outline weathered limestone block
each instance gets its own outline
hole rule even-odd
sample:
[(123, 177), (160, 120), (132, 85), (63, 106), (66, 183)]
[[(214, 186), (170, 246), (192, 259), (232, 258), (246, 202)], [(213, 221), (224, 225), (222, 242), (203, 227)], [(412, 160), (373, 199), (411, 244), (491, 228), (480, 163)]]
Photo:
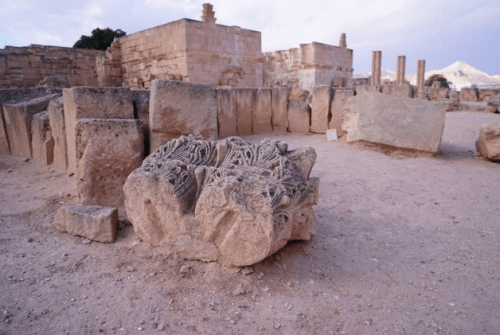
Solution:
[(290, 93), (290, 89), (285, 87), (279, 88), (272, 88), (272, 126), (273, 132), (286, 132), (288, 128), (288, 98)]
[(436, 104), (440, 104), (445, 110), (446, 111), (458, 111), (459, 109), (459, 99), (457, 98), (453, 99), (446, 99), (440, 100), (433, 102)]
[(141, 165), (143, 157), (143, 129), (141, 121), (137, 120), (111, 119), (79, 119), (76, 125), (76, 148), (77, 168), (76, 172), (78, 203), (84, 205), (97, 205), (118, 207), (122, 205), (124, 200), (123, 186), (128, 175), (135, 169)]
[(253, 110), (256, 93), (256, 89), (236, 89), (236, 106), (237, 128), (237, 134), (241, 136), (249, 135), (253, 135)]
[(491, 107), (496, 108), (497, 112), (499, 112), (500, 114), (500, 94), (497, 94), (487, 102), (487, 105)]
[(145, 156), (149, 155), (149, 146), (150, 148), (149, 135), (150, 131), (149, 124), (149, 118), (150, 96), (150, 90), (144, 90), (131, 90), (131, 94), (134, 110), (134, 114), (135, 118), (141, 121), (143, 126), (144, 132), (144, 152)]
[(48, 112), (41, 112), (33, 116), (31, 129), (32, 133), (32, 147), (33, 159), (34, 161), (45, 165), (49, 165), (53, 163), (54, 153), (54, 141), (50, 127), (49, 116)]
[(64, 116), (64, 111), (63, 98), (59, 96), (58, 98), (52, 99), (49, 104), (48, 109), (49, 120), (51, 131), (52, 136), (54, 140), (53, 159), (53, 163), (55, 167), (64, 170), (68, 169), (68, 160), (67, 149), (66, 132)]
[(62, 75), (55, 75), (53, 76), (48, 76), (38, 83), (37, 87), (47, 87), (66, 88), (70, 88), (71, 86), (69, 82), (67, 77)]
[(397, 97), (404, 97), (413, 98), (414, 96), (414, 91), (413, 86), (409, 85), (408, 85), (407, 85), (385, 84), (387, 85), (382, 85), (382, 93)]
[(160, 148), (146, 159), (141, 167), (130, 174), (124, 187), (127, 214), (137, 235), (144, 241), (156, 246), (161, 245), (173, 248), (182, 253), (183, 257), (208, 261), (218, 261), (226, 265), (245, 266), (258, 262), (282, 248), (290, 240), (309, 240), (316, 231), (315, 215), (312, 208), (317, 202), (319, 179), (309, 177), (316, 158), (315, 150), (307, 147), (288, 152), (286, 143), (278, 140), (264, 140), (258, 145), (251, 144), (235, 136), (217, 141), (205, 141), (199, 136), (182, 136)]
[(486, 102), (461, 102), (459, 105), (459, 110), (464, 111), (478, 112), (491, 113), (495, 113), (498, 109), (490, 105)]
[(218, 135), (220, 139), (228, 137), (237, 135), (237, 128), (236, 105), (236, 94), (235, 90), (231, 89), (217, 89), (218, 115)]
[(334, 97), (331, 106), (331, 119), (329, 125), (329, 129), (335, 129), (338, 136), (342, 136), (346, 133), (342, 130), (343, 116), (343, 109), (348, 99), (352, 97), (355, 93), (354, 89), (336, 89), (334, 93)]
[(83, 118), (104, 119), (134, 119), (134, 111), (132, 102), (130, 89), (126, 88), (100, 87), (75, 87), (63, 90), (63, 98), (64, 108), (68, 158), (68, 170), (72, 172), (76, 171), (76, 139), (75, 134), (76, 124), (78, 120)]
[(483, 157), (491, 161), (496, 162), (500, 162), (500, 122), (496, 122), (484, 125), (480, 128), (480, 133), (479, 137), (476, 142), (476, 147)]
[(388, 151), (402, 150), (404, 154), (433, 156), (437, 153), (441, 142), (445, 118), (445, 109), (439, 104), (420, 99), (400, 98), (378, 93), (365, 93), (350, 98), (344, 107), (344, 121), (341, 129), (347, 132), (346, 142), (356, 142)]
[(153, 80), (151, 88), (150, 114), (149, 125), (151, 130), (150, 139), (150, 149), (152, 153), (159, 147), (174, 138), (187, 134), (201, 135), (205, 138), (213, 140), (217, 139), (218, 134), (217, 127), (217, 105), (216, 90), (209, 85), (165, 80)]
[(460, 103), (467, 102), (477, 102), (479, 98), (478, 88), (462, 88), (460, 92)]
[(360, 95), (366, 92), (382, 92), (382, 86), (378, 85), (360, 85), (356, 86), (356, 95)]
[(309, 107), (307, 103), (301, 100), (290, 100), (288, 103), (288, 131), (294, 133), (308, 133), (310, 125), (310, 116)]
[(496, 95), (500, 93), (500, 89), (479, 89), (478, 92), (478, 100), (484, 102), (488, 102)]
[(305, 90), (302, 89), (295, 85), (294, 85), (289, 95), (289, 100), (298, 100), (303, 101), (307, 100), (310, 95), (309, 91)]
[(315, 133), (325, 133), (328, 129), (330, 109), (331, 107), (333, 92), (332, 88), (329, 86), (319, 86), (313, 88), (313, 94), (311, 110), (311, 121), (310, 132)]
[(272, 133), (272, 90), (269, 88), (259, 88), (256, 93), (255, 106), (253, 110), (253, 133), (256, 134), (268, 133)]
[(58, 212), (55, 219), (55, 228), (62, 232), (66, 232), (72, 235), (82, 236), (95, 241), (113, 243), (116, 237), (118, 221), (118, 212), (116, 208), (97, 206), (88, 206), (68, 205), (61, 208)]
[(33, 99), (32, 100), (16, 103), (3, 103), (3, 113), (11, 154), (17, 156), (32, 158), (32, 149), (31, 142), (32, 136), (31, 127), (33, 115), (41, 112), (47, 109), (50, 101), (51, 100), (61, 95), (55, 94), (47, 96)]
[(429, 98), (431, 101), (435, 101), (440, 100), (447, 99), (449, 96), (450, 89), (448, 88), (431, 88), (429, 91)]

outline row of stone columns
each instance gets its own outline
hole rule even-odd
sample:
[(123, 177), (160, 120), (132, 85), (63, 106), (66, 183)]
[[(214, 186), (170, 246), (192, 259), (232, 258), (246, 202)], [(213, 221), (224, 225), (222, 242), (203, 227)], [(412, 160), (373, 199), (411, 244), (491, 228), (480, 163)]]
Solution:
[[(381, 63), (382, 51), (373, 51), (372, 56), (372, 68), (371, 85), (381, 85)], [(398, 56), (397, 69), (397, 76), (396, 85), (405, 85), (405, 74), (406, 60), (406, 56)], [(425, 75), (425, 60), (418, 60), (417, 78), (417, 82), (418, 92), (422, 92), (424, 87)]]

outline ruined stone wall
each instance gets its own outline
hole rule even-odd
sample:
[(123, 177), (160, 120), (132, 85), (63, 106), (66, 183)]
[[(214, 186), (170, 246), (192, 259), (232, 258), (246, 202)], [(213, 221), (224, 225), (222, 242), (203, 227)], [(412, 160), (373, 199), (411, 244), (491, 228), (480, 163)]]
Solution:
[[(119, 51), (107, 52), (105, 57), (99, 59), (99, 75), (101, 86), (115, 86), (118, 82), (121, 74), (123, 85), (134, 88), (149, 88), (152, 80), (157, 79), (180, 80), (190, 82), (206, 83), (213, 86), (258, 87), (263, 86), (263, 63), (261, 49), (261, 36), (260, 32), (242, 29), (238, 27), (217, 25), (213, 22), (203, 22), (187, 19), (183, 19), (123, 37), (113, 43), (112, 47), (119, 45)], [(121, 69), (116, 65), (121, 64)]]
[(342, 87), (350, 87), (352, 84), (352, 72), (353, 50), (315, 42), (308, 44), (301, 44), (300, 48), (264, 53), (265, 63), (264, 79), (266, 86), (275, 86), (279, 85), (286, 86), (293, 84), (310, 91), (316, 86), (324, 85)]
[(97, 86), (96, 57), (105, 53), (97, 50), (77, 49), (62, 47), (35, 45), (31, 45), (27, 47), (18, 47), (6, 46), (5, 49), (0, 49), (0, 87), (18, 87), (35, 86), (46, 77), (56, 75), (66, 77), (71, 86)]
[(254, 87), (263, 87), (263, 61), (261, 49), (261, 32), (249, 30), (234, 26), (217, 25), (213, 22), (202, 22), (191, 20), (186, 20), (187, 61), (189, 81), (209, 84), (213, 86)]
[(134, 88), (149, 88), (151, 81), (156, 78), (161, 79), (173, 79), (189, 81), (187, 69), (186, 54), (186, 20), (180, 20), (125, 36), (113, 43), (119, 43), (120, 49), (120, 59), (122, 80), (123, 86)]

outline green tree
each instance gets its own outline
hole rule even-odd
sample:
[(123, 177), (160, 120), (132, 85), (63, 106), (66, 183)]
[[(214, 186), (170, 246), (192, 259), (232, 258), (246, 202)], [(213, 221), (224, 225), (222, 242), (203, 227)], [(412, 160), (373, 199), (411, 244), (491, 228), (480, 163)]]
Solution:
[(115, 38), (125, 37), (126, 33), (120, 29), (114, 30), (109, 28), (103, 29), (97, 28), (92, 31), (92, 36), (82, 35), (78, 41), (73, 45), (73, 48), (102, 50), (105, 51), (111, 44)]
[(437, 81), (441, 82), (441, 87), (446, 88), (450, 88), (450, 85), (452, 85), (452, 83), (447, 81), (447, 80), (443, 75), (439, 74), (434, 74), (425, 81), (424, 86), (433, 86), (433, 83)]

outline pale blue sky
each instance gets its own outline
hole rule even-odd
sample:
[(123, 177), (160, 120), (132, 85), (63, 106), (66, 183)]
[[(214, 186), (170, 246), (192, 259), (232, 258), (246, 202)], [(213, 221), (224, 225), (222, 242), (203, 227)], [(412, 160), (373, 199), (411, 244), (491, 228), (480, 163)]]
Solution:
[[(382, 50), (382, 67), (395, 70), (397, 55), (407, 55), (407, 73), (415, 72), (417, 59), (426, 59), (428, 70), (443, 68), (458, 60), (463, 61), (492, 75), (500, 74), (500, 0), (351, 0), (335, 1), (331, 0), (287, 1), (258, 0), (246, 1), (223, 0), (212, 0), (218, 24), (231, 25), (261, 31), (263, 52), (298, 47), (300, 43), (309, 43), (313, 41), (337, 45), (342, 31), (347, 34), (348, 47), (354, 50), (354, 72), (370, 71), (372, 50)], [(96, 27), (118, 29), (131, 33), (183, 18), (200, 19), (203, 1), (187, 0), (82, 0), (77, 2), (62, 0), (0, 0), (0, 49), (6, 45), (23, 46), (31, 44), (70, 46), (83, 34), (88, 35)]]

